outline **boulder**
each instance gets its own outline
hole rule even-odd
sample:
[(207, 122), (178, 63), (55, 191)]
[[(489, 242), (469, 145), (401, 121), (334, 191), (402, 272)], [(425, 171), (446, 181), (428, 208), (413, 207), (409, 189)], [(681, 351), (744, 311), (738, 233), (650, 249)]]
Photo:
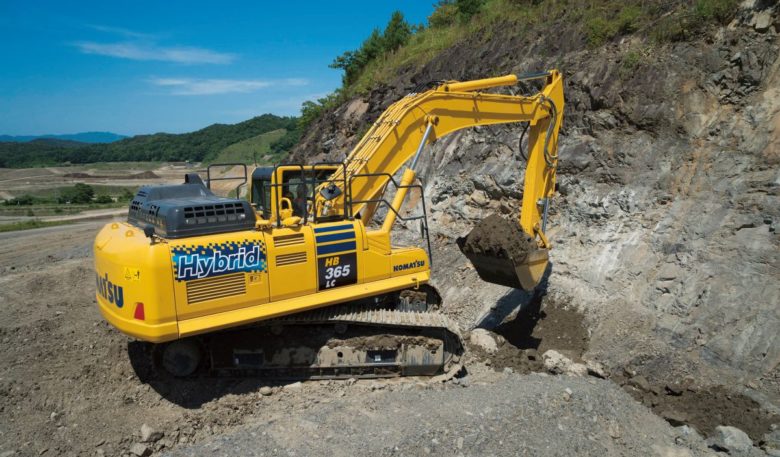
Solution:
[(772, 10), (766, 10), (759, 13), (754, 16), (754, 26), (755, 30), (759, 32), (766, 32), (772, 24)]
[(749, 452), (753, 446), (753, 442), (746, 433), (736, 427), (728, 426), (718, 426), (710, 437), (706, 441), (707, 445), (716, 450), (725, 451), (732, 455), (737, 454), (744, 454)]
[(588, 372), (587, 368), (584, 364), (576, 363), (571, 360), (562, 354), (554, 350), (547, 350), (542, 356), (545, 368), (552, 373), (557, 374), (565, 374), (575, 376), (586, 376)]
[(140, 443), (136, 443), (129, 450), (131, 454), (140, 457), (144, 457), (149, 456), (152, 452), (150, 448), (145, 445)]
[(763, 435), (763, 447), (766, 453), (773, 456), (780, 456), (780, 428), (775, 428), (775, 429)]
[(273, 391), (274, 390), (270, 387), (268, 386), (264, 386), (259, 389), (259, 393), (263, 396), (268, 396), (272, 395)]
[(588, 375), (604, 379), (608, 378), (609, 374), (605, 368), (598, 362), (589, 360), (585, 362)]
[(298, 381), (290, 384), (285, 385), (283, 388), (284, 391), (296, 391), (302, 389), (303, 385), (302, 382)]
[(481, 348), (489, 353), (495, 353), (498, 349), (498, 344), (492, 333), (484, 329), (478, 328), (471, 331), (469, 340), (472, 344)]
[(154, 429), (154, 428), (145, 423), (141, 427), (141, 441), (145, 443), (149, 443), (158, 441), (163, 437), (163, 433)]

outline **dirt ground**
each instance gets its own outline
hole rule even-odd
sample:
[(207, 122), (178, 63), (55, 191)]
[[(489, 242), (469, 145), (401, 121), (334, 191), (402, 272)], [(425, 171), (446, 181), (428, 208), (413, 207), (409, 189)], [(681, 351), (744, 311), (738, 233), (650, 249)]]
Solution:
[[(587, 330), (582, 316), (565, 303), (555, 303), (540, 295), (526, 308), (510, 316), (494, 329), (502, 346), (491, 356), (473, 347), (465, 354), (466, 368), (460, 378), (441, 384), (423, 378), (386, 381), (324, 381), (278, 384), (256, 379), (209, 379), (174, 381), (157, 376), (143, 359), (139, 345), (105, 324), (94, 305), (91, 242), (103, 222), (95, 221), (72, 225), (0, 234), (0, 301), (5, 312), (0, 315), (0, 449), (1, 455), (127, 455), (136, 444), (153, 453), (182, 448), (183, 455), (204, 450), (186, 451), (186, 446), (202, 443), (243, 430), (238, 426), (249, 426), (293, 413), (304, 419), (313, 405), (332, 404), (326, 408), (362, 408), (367, 398), (377, 410), (396, 408), (396, 404), (416, 404), (412, 397), (426, 390), (458, 392), (471, 385), (481, 386), (462, 400), (479, 403), (498, 394), (499, 383), (509, 375), (524, 410), (532, 417), (536, 400), (523, 390), (525, 372), (542, 371), (541, 354), (553, 348), (578, 361), (588, 348)], [(634, 394), (635, 378), (615, 376), (616, 382), (671, 423), (690, 423), (704, 432), (728, 414), (753, 418), (740, 423), (751, 436), (759, 438), (778, 419), (759, 412), (757, 406), (744, 401), (733, 402), (734, 409), (721, 410), (723, 398), (736, 398), (728, 391), (696, 391), (677, 396), (655, 394), (654, 385)], [(589, 403), (606, 395), (599, 386), (608, 385), (610, 390), (620, 390), (609, 381), (582, 384), (593, 391), (574, 407), (585, 416), (600, 406)], [(657, 418), (625, 395), (607, 394), (632, 413)], [(641, 436), (624, 436), (618, 448), (607, 447), (607, 455), (623, 455), (639, 443)], [(144, 423), (163, 436), (148, 443), (140, 443)], [(653, 432), (674, 446), (674, 429), (667, 424)], [(597, 435), (612, 427), (606, 418), (601, 432), (575, 430), (572, 444), (589, 433)], [(550, 377), (540, 385), (559, 382), (568, 383), (569, 376)], [(713, 407), (723, 413), (719, 420), (711, 421)], [(561, 406), (557, 400), (544, 406), (552, 411)], [(695, 456), (701, 447), (700, 441), (688, 450)], [(679, 412), (671, 418), (658, 408)], [(499, 429), (485, 431), (498, 436), (506, 432)], [(323, 443), (319, 451), (326, 452), (331, 444)]]
[[(205, 167), (198, 163), (118, 163), (107, 163), (41, 168), (19, 169), (0, 168), (0, 202), (27, 194), (38, 196), (54, 189), (71, 186), (77, 183), (83, 183), (94, 186), (98, 190), (108, 188), (125, 188), (132, 191), (143, 185), (163, 185), (183, 182), (185, 173), (198, 172), (205, 181), (206, 177)], [(6, 207), (7, 212), (0, 213), (0, 221), (8, 223), (34, 219), (40, 219), (48, 221), (95, 218), (111, 213), (126, 212), (126, 207), (103, 209), (81, 210), (74, 208), (66, 211), (61, 215), (52, 211), (53, 205), (24, 207), (17, 211), (17, 207)], [(219, 195), (233, 195), (242, 179), (228, 179), (213, 182), (212, 190)], [(239, 167), (217, 167), (212, 170), (212, 176), (222, 178), (232, 178), (243, 177), (243, 170)], [(246, 186), (241, 186), (241, 191), (246, 193)], [(26, 210), (31, 210), (35, 215), (28, 215)]]

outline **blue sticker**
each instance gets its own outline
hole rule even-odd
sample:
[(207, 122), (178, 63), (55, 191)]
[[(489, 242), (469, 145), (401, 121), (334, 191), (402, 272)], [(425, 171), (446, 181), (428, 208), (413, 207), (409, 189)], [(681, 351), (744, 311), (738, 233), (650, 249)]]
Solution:
[(211, 243), (205, 246), (176, 246), (171, 248), (175, 280), (184, 281), (240, 272), (253, 273), (266, 271), (267, 267), (265, 243), (258, 241), (245, 241), (241, 242)]

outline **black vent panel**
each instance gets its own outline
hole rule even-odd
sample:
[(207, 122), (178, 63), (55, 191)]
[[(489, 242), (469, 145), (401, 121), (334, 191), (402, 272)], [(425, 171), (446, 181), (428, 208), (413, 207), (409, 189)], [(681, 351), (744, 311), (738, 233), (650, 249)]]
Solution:
[(155, 234), (164, 238), (179, 238), (253, 229), (255, 222), (255, 214), (248, 202), (242, 200), (218, 197), (201, 184), (183, 184), (164, 186), (143, 186), (131, 203), (128, 215), (128, 222), (140, 228), (152, 225), (155, 229)]
[(231, 222), (244, 220), (246, 217), (245, 209), (241, 202), (228, 202), (224, 203), (208, 204), (196, 206), (185, 207), (184, 212), (185, 224), (190, 225)]

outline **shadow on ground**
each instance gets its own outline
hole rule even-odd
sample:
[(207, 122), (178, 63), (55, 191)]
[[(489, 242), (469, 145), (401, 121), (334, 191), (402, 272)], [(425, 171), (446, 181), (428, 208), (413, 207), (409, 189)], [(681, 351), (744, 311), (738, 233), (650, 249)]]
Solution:
[(259, 378), (226, 378), (210, 377), (176, 378), (153, 366), (152, 360), (152, 344), (138, 341), (130, 341), (128, 345), (128, 355), (133, 369), (141, 382), (148, 385), (163, 398), (175, 404), (188, 409), (195, 409), (215, 399), (231, 394), (238, 395), (256, 392), (263, 386), (282, 386), (295, 381), (270, 380)]
[[(548, 283), (552, 267), (550, 263), (538, 286), (532, 291), (512, 290), (499, 299), (490, 312), (480, 320), (476, 327), (490, 330), (507, 340), (497, 353), (491, 356), (492, 362), (497, 362), (496, 367), (500, 367), (504, 358), (506, 366), (514, 368), (525, 368), (528, 364), (520, 363), (527, 359), (531, 362), (538, 362), (545, 351), (553, 349), (562, 353), (575, 360), (579, 360), (588, 347), (588, 334), (583, 322), (584, 316), (569, 303), (559, 303), (547, 295)], [(537, 363), (530, 363), (531, 368), (535, 367)]]

